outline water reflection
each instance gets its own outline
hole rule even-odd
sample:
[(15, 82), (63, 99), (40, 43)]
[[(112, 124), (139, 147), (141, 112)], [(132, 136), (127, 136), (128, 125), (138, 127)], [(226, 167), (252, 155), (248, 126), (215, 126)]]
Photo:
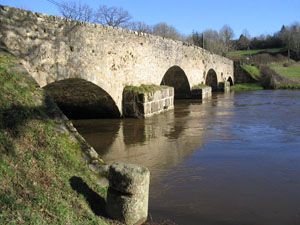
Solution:
[(150, 213), (153, 219), (173, 219), (177, 224), (235, 225), (240, 224), (263, 225), (289, 225), (300, 224), (300, 119), (300, 91), (261, 91), (247, 93), (214, 95), (213, 99), (203, 103), (191, 101), (182, 101), (176, 102), (175, 110), (143, 120), (128, 119), (118, 120), (74, 121), (78, 129), (88, 141), (102, 156), (107, 162), (120, 161), (136, 163), (147, 166), (151, 170), (150, 205)]
[[(175, 166), (182, 161), (190, 154), (204, 144), (204, 139), (206, 132), (210, 132), (210, 124), (215, 123), (216, 117), (230, 117), (233, 111), (229, 109), (232, 107), (231, 101), (219, 101), (218, 98), (226, 99), (225, 95), (215, 95), (214, 98), (205, 102), (195, 101), (180, 100), (176, 102), (174, 110), (142, 120), (134, 119), (127, 119), (119, 120), (115, 119), (105, 120), (79, 120), (73, 121), (78, 130), (86, 139), (98, 152), (106, 162), (123, 161), (133, 163), (141, 164), (148, 167), (152, 173), (152, 182), (159, 178), (159, 174)], [(215, 112), (211, 109), (217, 105), (222, 105), (224, 110), (220, 112)], [(227, 134), (223, 133), (219, 135), (227, 138)], [(227, 95), (228, 100), (232, 97)]]
[(97, 151), (100, 155), (104, 155), (105, 154), (109, 151), (111, 147), (118, 135), (121, 125), (121, 121), (119, 120), (108, 119), (106, 120), (100, 120), (94, 119), (96, 120), (74, 120), (73, 123), (77, 130), (81, 133), (88, 143), (90, 143)]

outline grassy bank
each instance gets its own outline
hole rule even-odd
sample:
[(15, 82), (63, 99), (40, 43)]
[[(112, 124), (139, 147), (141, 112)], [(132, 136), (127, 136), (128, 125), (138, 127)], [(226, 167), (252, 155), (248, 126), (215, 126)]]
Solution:
[(75, 140), (71, 138), (62, 121), (60, 112), (55, 106), (36, 85), (20, 67), (17, 60), (8, 54), (0, 53), (0, 181), (0, 224), (105, 224), (105, 220), (95, 214), (102, 215), (104, 210), (100, 204), (95, 205), (93, 201), (101, 202), (105, 196), (106, 190), (97, 185), (98, 179), (88, 168), (84, 161), (80, 144)]
[(231, 90), (239, 92), (242, 91), (252, 91), (263, 90), (263, 87), (258, 84), (254, 83), (244, 83), (240, 84), (235, 84), (235, 85), (231, 87)]
[(238, 59), (239, 58), (247, 57), (251, 56), (250, 57), (258, 54), (267, 53), (271, 54), (280, 53), (285, 50), (281, 48), (274, 48), (272, 49), (262, 49), (244, 50), (234, 51), (227, 53), (227, 57), (232, 58)]
[(244, 63), (241, 67), (243, 68), (241, 69), (244, 69), (253, 79), (258, 81), (260, 79), (261, 73), (258, 67), (256, 66), (245, 64)]
[(300, 64), (298, 63), (290, 64), (284, 64), (286, 65), (275, 63), (273, 63), (269, 65), (274, 71), (283, 76), (287, 78), (294, 79), (298, 79), (300, 82)]
[(239, 76), (241, 84), (237, 84), (233, 89), (237, 91), (246, 90), (256, 90), (261, 88), (257, 85), (249, 84), (245, 84), (246, 82), (253, 83), (257, 82), (265, 88), (278, 89), (299, 89), (300, 83), (300, 66), (299, 62), (297, 62), (285, 56), (287, 51), (284, 49), (260, 49), (258, 50), (250, 50), (229, 52), (227, 56), (231, 58), (236, 61), (236, 72)]

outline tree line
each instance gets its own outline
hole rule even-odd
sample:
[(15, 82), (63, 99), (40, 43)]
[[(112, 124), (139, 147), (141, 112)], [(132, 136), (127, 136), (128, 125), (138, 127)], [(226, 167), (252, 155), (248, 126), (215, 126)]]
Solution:
[(257, 37), (251, 37), (248, 31), (244, 30), (238, 39), (234, 39), (235, 35), (233, 29), (228, 25), (224, 25), (219, 31), (211, 29), (206, 30), (201, 32), (197, 31), (193, 31), (190, 35), (184, 35), (178, 31), (175, 27), (164, 22), (161, 22), (152, 26), (140, 21), (134, 21), (129, 12), (119, 7), (110, 7), (103, 5), (101, 5), (95, 10), (88, 5), (73, 1), (66, 1), (59, 5), (59, 10), (62, 16), (68, 19), (72, 19), (87, 22), (99, 23), (103, 25), (126, 28), (140, 32), (148, 33), (164, 37), (189, 43), (203, 48), (217, 54), (224, 55), (228, 52), (235, 50), (262, 49), (275, 48), (284, 48), (287, 50), (289, 57), (293, 54), (300, 58), (300, 23), (295, 23), (289, 26), (282, 26), (281, 30), (271, 35), (261, 35)]

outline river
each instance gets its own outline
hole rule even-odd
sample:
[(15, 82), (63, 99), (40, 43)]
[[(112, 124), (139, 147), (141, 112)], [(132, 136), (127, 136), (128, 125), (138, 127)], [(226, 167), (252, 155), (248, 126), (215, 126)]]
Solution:
[(174, 110), (144, 120), (132, 119), (84, 120), (73, 121), (75, 125), (83, 136), (100, 154), (104, 160), (108, 162), (121, 161), (140, 164), (149, 168), (151, 172), (149, 215), (155, 221), (170, 219), (178, 224), (189, 225), (290, 225), (300, 224), (300, 91), (263, 91), (222, 94), (214, 95), (212, 99), (203, 103), (189, 100), (176, 101)]

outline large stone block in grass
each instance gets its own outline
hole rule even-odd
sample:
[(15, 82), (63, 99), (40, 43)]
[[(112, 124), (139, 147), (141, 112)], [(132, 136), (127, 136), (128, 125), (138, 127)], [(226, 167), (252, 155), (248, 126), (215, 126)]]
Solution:
[(109, 187), (107, 195), (107, 199), (106, 210), (108, 216), (123, 223), (130, 225), (141, 224), (147, 220), (148, 212), (149, 187), (150, 181), (150, 173), (147, 168), (131, 164), (119, 163), (115, 163), (110, 166), (109, 171)]
[(125, 194), (136, 195), (144, 195), (145, 190), (149, 186), (150, 178), (150, 173), (148, 169), (144, 167), (131, 164), (121, 163), (115, 163), (110, 166), (109, 171), (109, 186), (115, 190)]
[(147, 221), (148, 213), (148, 194), (144, 196), (138, 196), (122, 195), (118, 192), (111, 188), (109, 188), (108, 191), (107, 196), (107, 200), (106, 211), (110, 218), (117, 220), (125, 224), (130, 225), (138, 225), (142, 224)]

